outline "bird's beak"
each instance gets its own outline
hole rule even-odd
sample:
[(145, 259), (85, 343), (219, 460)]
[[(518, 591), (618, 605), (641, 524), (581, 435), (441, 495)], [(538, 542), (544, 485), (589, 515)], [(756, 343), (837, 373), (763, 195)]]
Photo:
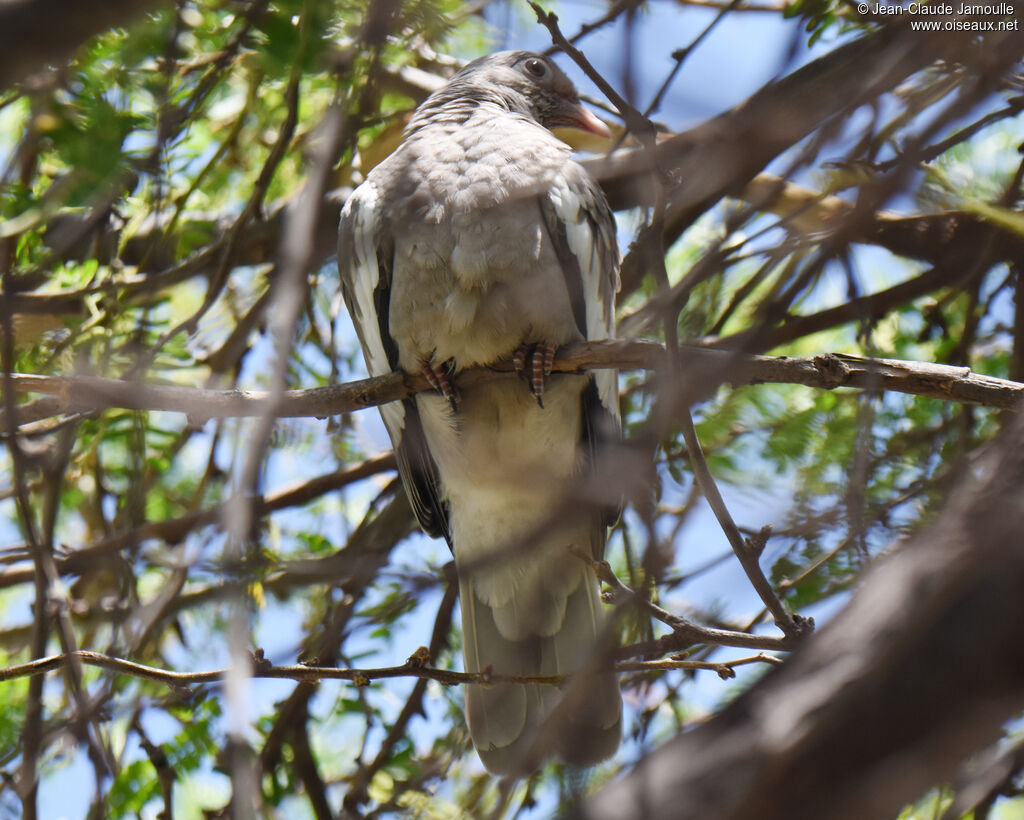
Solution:
[(564, 116), (556, 125), (563, 127), (578, 129), (606, 139), (611, 137), (611, 132), (607, 125), (579, 102), (567, 106)]

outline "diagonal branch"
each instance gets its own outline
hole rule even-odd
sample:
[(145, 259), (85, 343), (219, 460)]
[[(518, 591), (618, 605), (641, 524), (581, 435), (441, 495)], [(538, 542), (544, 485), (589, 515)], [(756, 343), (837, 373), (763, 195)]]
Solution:
[[(775, 158), (836, 116), (848, 113), (896, 87), (909, 76), (940, 59), (977, 63), (984, 61), (983, 70), (992, 75), (1000, 75), (1014, 67), (1024, 46), (1024, 31), (1011, 32), (986, 40), (984, 53), (974, 50), (974, 38), (969, 34), (924, 34), (899, 25), (890, 25), (855, 39), (768, 85), (736, 107), (692, 129), (659, 143), (654, 162), (678, 182), (668, 194), (674, 209), (699, 211), (731, 191), (739, 191)], [(615, 209), (649, 203), (650, 193), (647, 175), (655, 166), (642, 149), (589, 161), (586, 166), (601, 182)]]
[(670, 820), (696, 818), (780, 820), (857, 820), (868, 817), (891, 817), (935, 783), (947, 781), (960, 761), (998, 738), (1005, 724), (1024, 710), (1024, 651), (1019, 628), (1024, 621), (1024, 551), (1020, 536), (1024, 523), (1024, 418), (1012, 413), (1001, 440), (970, 473), (932, 526), (869, 569), (847, 607), (804, 643), (786, 664), (753, 686), (717, 716), (658, 749), (628, 775), (605, 788), (571, 816), (580, 820)]
[(761, 549), (756, 548), (759, 542), (762, 548), (768, 533), (763, 533), (760, 538), (744, 539), (728, 509), (706, 462), (688, 407), (680, 415), (681, 430), (688, 451), (696, 482), (715, 515), (743, 569), (755, 590), (773, 616), (776, 624), (788, 638), (797, 638), (813, 629), (813, 623), (789, 612), (774, 590), (760, 567)]
[[(615, 575), (607, 562), (590, 560), (599, 579), (611, 587), (610, 602), (617, 604), (632, 604), (639, 607), (649, 615), (673, 629), (672, 634), (646, 643), (620, 647), (614, 653), (617, 658), (627, 658), (637, 656), (653, 657), (686, 649), (696, 644), (710, 644), (781, 651), (792, 649), (796, 645), (795, 634), (780, 638), (703, 626), (666, 610), (630, 588)], [(575, 553), (580, 557), (589, 560), (580, 553)]]

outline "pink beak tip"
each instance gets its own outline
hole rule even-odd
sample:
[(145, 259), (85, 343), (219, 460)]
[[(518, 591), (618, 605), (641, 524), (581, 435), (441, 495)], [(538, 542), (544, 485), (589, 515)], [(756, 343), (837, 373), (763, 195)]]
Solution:
[(579, 105), (576, 111), (575, 124), (582, 130), (604, 138), (611, 138), (611, 132), (609, 127), (586, 107)]

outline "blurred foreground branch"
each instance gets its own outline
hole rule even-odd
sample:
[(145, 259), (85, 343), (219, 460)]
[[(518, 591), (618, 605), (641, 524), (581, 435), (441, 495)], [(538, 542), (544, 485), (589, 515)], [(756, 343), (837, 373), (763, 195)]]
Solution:
[[(181, 543), (190, 533), (222, 521), (227, 511), (226, 502), (177, 517), (148, 522), (119, 533), (115, 533), (85, 547), (54, 556), (55, 566), (60, 574), (80, 573), (102, 564), (104, 558), (148, 540), (158, 539), (170, 544)], [(316, 477), (295, 486), (253, 498), (254, 514), (260, 516), (309, 503), (327, 493), (336, 491), (357, 481), (396, 469), (394, 454), (387, 454)], [(337, 579), (349, 573), (351, 556), (343, 550), (324, 557), (282, 562), (277, 580), (290, 580), (331, 577)], [(28, 582), (32, 577), (32, 568), (16, 565), (0, 572), (0, 589)], [(222, 593), (222, 586), (210, 588), (208, 595), (197, 594), (199, 599)], [(176, 596), (176, 602), (188, 600), (192, 592)], [(411, 511), (406, 510), (406, 528), (411, 527)], [(264, 580), (272, 587), (276, 582), (273, 577)], [(395, 531), (396, 535), (403, 531), (400, 525)]]
[(126, 23), (143, 12), (166, 2), (166, 0), (108, 0), (102, 3), (83, 3), (76, 0), (5, 0), (0, 6), (0, 90), (22, 80), (29, 74), (40, 69), (44, 64), (59, 64), (68, 58), (77, 47), (93, 36), (109, 28)]
[[(745, 102), (696, 127), (661, 141), (652, 153), (636, 147), (583, 162), (600, 183), (617, 211), (650, 202), (652, 162), (670, 179), (666, 244), (671, 244), (699, 212), (728, 194), (781, 214), (799, 212), (802, 227), (812, 223), (815, 230), (835, 230), (840, 213), (848, 215), (852, 207), (810, 206), (805, 195), (793, 197), (794, 190), (780, 187), (773, 178), (757, 176), (772, 160), (816, 129), (895, 88), (910, 75), (937, 60), (962, 61), (991, 84), (1014, 64), (1024, 46), (1024, 34), (1011, 31), (989, 39), (981, 50), (967, 33), (927, 34), (890, 27), (858, 38), (760, 90)], [(178, 221), (176, 230), (168, 230), (167, 217), (155, 216), (125, 239), (118, 221), (97, 220), (93, 214), (61, 213), (49, 221), (45, 242), (62, 260), (96, 258), (104, 265), (115, 257), (128, 266), (141, 266), (140, 276), (110, 287), (141, 296), (178, 283), (183, 276), (209, 275), (214, 259), (208, 252), (237, 220), (237, 214), (191, 214)], [(987, 219), (977, 213), (953, 212), (900, 217), (891, 214), (861, 215), (845, 229), (850, 241), (872, 243), (909, 257), (939, 263), (957, 248), (975, 248), (979, 235), (993, 235), (997, 241), (992, 251), (1000, 259), (1013, 258), (1021, 249), (1020, 236), (995, 229)], [(237, 264), (254, 265), (271, 262), (284, 234), (285, 201), (269, 205), (265, 219), (242, 225)], [(313, 267), (327, 262), (334, 253), (338, 216), (352, 180), (338, 180), (338, 189), (327, 194), (320, 210), (310, 254)], [(28, 297), (12, 295), (14, 312), (82, 312), (82, 293)], [(175, 254), (183, 236), (205, 238), (206, 246), (184, 262)], [(419, 102), (434, 85), (426, 82), (421, 89), (405, 89)], [(628, 271), (623, 276), (627, 289), (636, 285)], [(764, 131), (765, 122), (774, 123), (770, 134)]]
[(1018, 629), (1024, 621), (1024, 548), (1020, 536), (1024, 523), (1024, 419), (1015, 415), (999, 441), (955, 493), (935, 524), (868, 570), (847, 608), (801, 646), (786, 665), (754, 686), (714, 718), (654, 752), (628, 776), (608, 786), (573, 814), (578, 820), (688, 818), (795, 820), (827, 817), (836, 820), (890, 817), (934, 783), (948, 781), (961, 761), (999, 737), (1003, 724), (1024, 710), (1024, 647)]

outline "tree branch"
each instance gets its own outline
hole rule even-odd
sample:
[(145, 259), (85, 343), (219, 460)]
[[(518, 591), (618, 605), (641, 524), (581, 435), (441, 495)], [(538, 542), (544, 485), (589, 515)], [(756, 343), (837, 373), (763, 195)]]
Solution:
[(597, 561), (574, 549), (574, 554), (592, 565), (599, 579), (612, 589), (605, 596), (608, 601), (617, 605), (633, 604), (657, 620), (667, 625), (673, 630), (672, 634), (650, 642), (617, 648), (614, 653), (617, 658), (627, 658), (639, 655), (653, 657), (686, 649), (695, 644), (709, 644), (782, 651), (794, 649), (798, 635), (790, 633), (781, 638), (702, 626), (666, 610), (632, 589), (618, 578), (606, 561)]
[(1024, 646), (1019, 637), (1024, 620), (1024, 550), (1020, 536), (1024, 523), (1024, 419), (1015, 414), (1000, 439), (952, 498), (934, 525), (869, 570), (847, 607), (801, 646), (800, 651), (712, 719), (649, 755), (630, 775), (606, 787), (572, 815), (578, 820), (666, 820), (758, 818), (762, 820), (859, 820), (866, 817), (890, 817), (937, 782), (947, 781), (960, 761), (997, 738), (1005, 722), (1024, 710)]
[[(192, 531), (220, 521), (226, 509), (226, 502), (175, 518), (151, 522), (108, 537), (81, 549), (54, 558), (57, 571), (61, 574), (82, 572), (104, 557), (151, 539), (159, 539), (171, 543), (179, 543)], [(302, 505), (324, 494), (373, 475), (395, 469), (394, 454), (388, 454), (314, 478), (295, 487), (264, 495), (253, 500), (255, 514), (260, 516), (289, 507)], [(342, 550), (324, 558), (293, 560), (282, 566), (282, 571), (296, 577), (338, 578), (348, 557)], [(31, 568), (14, 567), (0, 573), (0, 589), (29, 581), (33, 577)], [(207, 598), (221, 593), (221, 588), (213, 588)]]
[[(303, 665), (275, 665), (265, 660), (258, 649), (254, 656), (250, 673), (252, 678), (283, 679), (313, 683), (325, 680), (345, 680), (364, 687), (374, 680), (408, 677), (437, 681), (445, 685), (515, 683), (560, 686), (570, 679), (571, 675), (498, 675), (487, 670), (477, 673), (458, 672), (424, 665), (430, 651), (423, 646), (400, 666), (358, 669)], [(77, 650), (73, 652), (49, 656), (0, 669), (0, 681), (39, 676), (75, 663), (100, 668), (131, 677), (163, 684), (175, 689), (201, 684), (220, 683), (231, 673), (230, 668), (185, 673), (165, 670), (94, 651)], [(614, 664), (617, 671), (712, 670), (720, 674), (734, 667), (759, 662), (778, 665), (780, 659), (762, 654), (752, 657), (720, 662), (689, 661), (672, 659), (655, 661), (621, 661)]]
[(968, 34), (923, 35), (904, 26), (888, 25), (840, 47), (768, 85), (736, 107), (688, 131), (659, 143), (654, 160), (647, 159), (643, 149), (616, 153), (608, 157), (589, 161), (586, 166), (601, 182), (615, 209), (649, 204), (650, 188), (647, 173), (656, 167), (670, 173), (677, 183), (669, 193), (673, 209), (698, 211), (732, 191), (739, 191), (776, 157), (834, 117), (849, 112), (898, 86), (905, 78), (939, 59), (985, 59), (985, 70), (998, 74), (1014, 66), (1024, 45), (1024, 31), (987, 39), (984, 52), (973, 52), (974, 38)]
[[(772, 615), (776, 625), (789, 638), (794, 639), (813, 630), (813, 622), (794, 615), (787, 608), (776, 593), (760, 566), (760, 557), (767, 535), (767, 530), (758, 538), (745, 539), (736, 525), (709, 469), (700, 444), (689, 408), (685, 408), (680, 415), (681, 430), (689, 455), (695, 480), (724, 532), (749, 581)], [(761, 548), (754, 546), (759, 542)]]
[(78, 46), (93, 36), (109, 28), (126, 22), (149, 9), (165, 4), (165, 0), (108, 0), (102, 3), (83, 3), (78, 0), (5, 0), (0, 6), (0, 88), (5, 88), (21, 80), (44, 65), (62, 63), (68, 59)]
[[(1015, 407), (1024, 397), (1024, 384), (975, 373), (965, 367), (827, 353), (811, 357), (769, 357), (685, 344), (679, 351), (685, 374), (696, 371), (713, 377), (701, 386), (700, 397), (708, 396), (721, 384), (744, 385), (764, 383), (798, 384), (821, 389), (847, 387), (874, 391), (885, 390), (968, 404), (1005, 408)], [(261, 416), (273, 401), (266, 393), (235, 390), (222, 391), (188, 387), (143, 384), (131, 381), (88, 376), (47, 376), (28, 374), (11, 374), (13, 389), (22, 394), (46, 394), (53, 397), (18, 406), (19, 425), (64, 413), (88, 413), (114, 408), (186, 413), (195, 424), (213, 418)], [(397, 373), (326, 387), (286, 391), (271, 410), (280, 418), (324, 418), (394, 401), (431, 388), (421, 374), (408, 375)], [(666, 364), (665, 347), (654, 342), (624, 340), (570, 344), (559, 351), (553, 372), (572, 373), (604, 368), (624, 370), (661, 368)], [(457, 383), (467, 386), (499, 378), (511, 378), (514, 370), (510, 360), (487, 367), (473, 367), (458, 374)]]

